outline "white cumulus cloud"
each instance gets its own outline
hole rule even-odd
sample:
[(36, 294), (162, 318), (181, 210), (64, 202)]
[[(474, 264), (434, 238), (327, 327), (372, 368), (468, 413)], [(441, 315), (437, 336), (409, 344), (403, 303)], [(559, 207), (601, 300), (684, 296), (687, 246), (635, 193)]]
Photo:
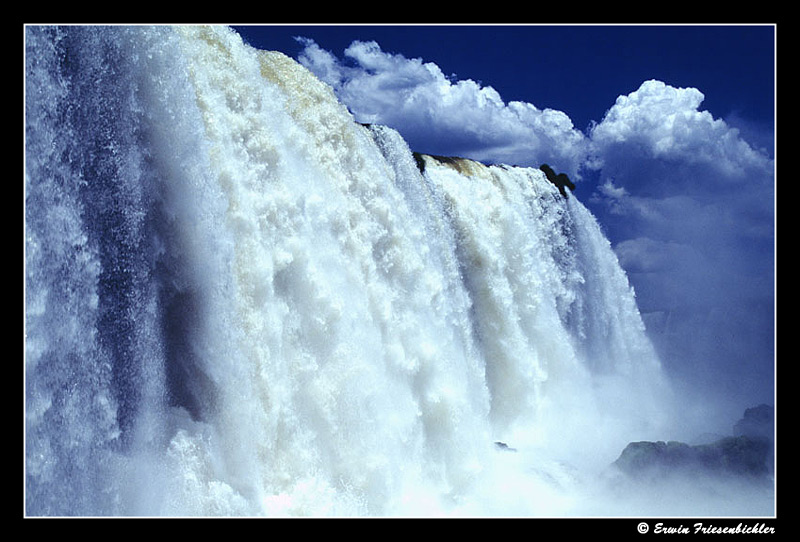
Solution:
[(772, 162), (765, 154), (754, 149), (740, 137), (739, 130), (712, 116), (710, 112), (698, 109), (705, 97), (699, 90), (692, 88), (675, 88), (660, 81), (652, 80), (643, 83), (639, 89), (627, 95), (620, 96), (601, 122), (593, 128), (590, 135), (596, 165), (604, 170), (606, 176), (625, 177), (637, 175), (643, 166), (649, 170), (658, 164), (669, 172), (646, 176), (640, 175), (639, 181), (652, 191), (656, 186), (671, 191), (675, 189), (662, 181), (670, 172), (696, 175), (699, 182), (681, 183), (682, 188), (719, 189), (718, 183), (757, 182), (771, 172)]
[(506, 103), (495, 89), (470, 80), (455, 80), (447, 76), (435, 64), (382, 51), (378, 43), (354, 41), (344, 52), (344, 59), (339, 59), (310, 40), (304, 39), (305, 48), (299, 56), (299, 61), (334, 89), (339, 97), (350, 109), (359, 122), (385, 124), (400, 131), (413, 149), (432, 154), (465, 156), (486, 162), (536, 166), (546, 162), (576, 178), (587, 153), (587, 140), (565, 113), (549, 109), (542, 110), (531, 104), (514, 101)]
[(699, 108), (704, 97), (699, 90), (691, 88), (675, 88), (658, 81), (645, 81), (637, 91), (619, 97), (603, 119), (590, 132), (594, 167), (601, 171), (595, 201), (605, 203), (611, 213), (635, 221), (638, 237), (644, 232), (657, 236), (690, 239), (695, 243), (714, 243), (717, 250), (743, 248), (743, 243), (761, 240), (771, 243), (774, 189), (774, 161), (764, 153), (753, 148), (739, 136), (739, 131)]

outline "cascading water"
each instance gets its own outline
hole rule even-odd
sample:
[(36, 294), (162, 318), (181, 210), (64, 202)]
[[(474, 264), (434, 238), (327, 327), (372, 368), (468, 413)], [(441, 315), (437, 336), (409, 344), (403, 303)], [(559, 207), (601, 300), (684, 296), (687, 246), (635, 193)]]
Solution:
[[(586, 475), (611, 463), (630, 439), (658, 438), (665, 405), (658, 361), (646, 337), (628, 281), (594, 219), (575, 197), (563, 198), (540, 171), (413, 154), (399, 135), (386, 127), (358, 125), (325, 84), (283, 54), (253, 50), (226, 27), (29, 27), (26, 31), (26, 351), (26, 512), (31, 515), (554, 515), (583, 513), (574, 492)], [(507, 443), (517, 454), (497, 448), (496, 441)]]

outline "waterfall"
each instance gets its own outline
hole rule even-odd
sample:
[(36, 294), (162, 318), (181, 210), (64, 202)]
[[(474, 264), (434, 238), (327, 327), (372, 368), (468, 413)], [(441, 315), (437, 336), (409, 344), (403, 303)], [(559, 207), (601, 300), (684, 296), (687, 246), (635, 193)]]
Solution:
[(571, 513), (571, 488), (581, 485), (583, 471), (610, 464), (629, 440), (658, 436), (666, 393), (657, 358), (644, 333), (633, 292), (597, 222), (574, 194), (564, 198), (539, 170), (417, 154), (389, 127), (359, 125), (326, 85), (283, 53), (253, 50), (227, 27), (27, 27), (26, 34), (25, 287), (25, 383), (26, 513), (33, 515), (338, 515), (543, 515)]

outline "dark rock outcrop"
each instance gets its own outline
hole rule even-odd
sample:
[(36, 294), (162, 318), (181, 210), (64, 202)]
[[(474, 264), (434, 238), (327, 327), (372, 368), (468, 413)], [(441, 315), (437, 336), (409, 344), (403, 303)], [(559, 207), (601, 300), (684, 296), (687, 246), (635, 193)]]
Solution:
[(708, 444), (690, 445), (682, 442), (644, 441), (629, 443), (614, 464), (619, 469), (629, 475), (637, 478), (654, 476), (663, 477), (671, 475), (731, 475), (756, 479), (767, 479), (774, 470), (773, 455), (774, 446), (773, 442), (774, 408), (764, 405), (746, 411), (744, 417), (734, 425), (734, 436), (724, 437)]
[(557, 174), (555, 172), (548, 164), (542, 164), (539, 169), (543, 172), (549, 181), (556, 186), (563, 197), (567, 198), (568, 194), (565, 188), (569, 188), (570, 191), (574, 191), (575, 187), (567, 175), (563, 173)]
[(630, 443), (614, 464), (623, 471), (634, 476), (648, 475), (689, 474), (716, 474), (741, 475), (751, 477), (763, 477), (769, 474), (768, 462), (769, 444), (763, 440), (741, 436), (737, 437), (727, 437), (713, 443), (693, 446), (680, 442), (650, 442), (646, 441)]
[(743, 418), (734, 425), (733, 432), (734, 436), (746, 436), (759, 439), (773, 440), (774, 436), (774, 408), (768, 405), (763, 404), (756, 407), (750, 408), (745, 411)]
[(499, 450), (509, 452), (515, 452), (518, 451), (514, 448), (510, 447), (505, 443), (500, 441), (496, 441), (495, 443), (494, 441), (495, 447)]
[(425, 168), (425, 163), (423, 154), (418, 152), (413, 152), (412, 154), (416, 163), (418, 169), (419, 169), (420, 173), (424, 174)]

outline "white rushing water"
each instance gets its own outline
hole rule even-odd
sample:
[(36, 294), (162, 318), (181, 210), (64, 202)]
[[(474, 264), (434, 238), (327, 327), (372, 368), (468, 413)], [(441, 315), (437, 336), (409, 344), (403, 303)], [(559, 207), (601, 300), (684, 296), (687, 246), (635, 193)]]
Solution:
[(228, 28), (29, 27), (26, 31), (26, 349), (26, 512), (33, 515), (297, 515), (301, 516), (574, 515), (627, 511), (605, 508), (594, 484), (629, 441), (662, 438), (668, 395), (626, 277), (595, 220), (576, 197), (563, 198), (540, 171), (414, 155), (395, 130), (358, 124), (325, 85), (286, 55), (252, 49)]

